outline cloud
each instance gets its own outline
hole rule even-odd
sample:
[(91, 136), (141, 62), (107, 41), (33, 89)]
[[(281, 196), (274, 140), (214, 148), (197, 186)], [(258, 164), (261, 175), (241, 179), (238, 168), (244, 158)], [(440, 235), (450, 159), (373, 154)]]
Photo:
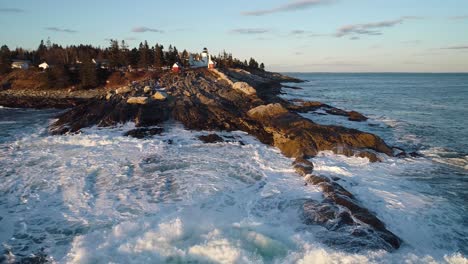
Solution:
[(308, 32), (304, 30), (291, 30), (290, 33), (290, 35), (302, 35)]
[(263, 9), (251, 11), (249, 11), (241, 13), (242, 15), (249, 16), (261, 16), (274, 13), (283, 12), (287, 12), (301, 10), (312, 7), (317, 6), (329, 4), (335, 2), (335, 0), (295, 0), (297, 1), (287, 3), (279, 6), (267, 9)]
[(15, 8), (0, 8), (0, 12), (5, 13), (21, 13), (25, 11), (23, 9)]
[(78, 31), (70, 29), (63, 28), (53, 27), (46, 27), (48, 28), (44, 28), (47, 30), (56, 32), (71, 33), (77, 33)]
[(164, 31), (162, 30), (151, 28), (142, 26), (140, 27), (136, 27), (131, 30), (132, 32), (137, 33), (151, 32), (160, 33), (164, 33)]
[(463, 50), (468, 49), (468, 45), (461, 45), (459, 46), (454, 46), (444, 47), (440, 49), (456, 50)]
[(400, 19), (384, 21), (370, 23), (346, 25), (339, 28), (335, 34), (336, 37), (351, 36), (351, 38), (355, 37), (359, 35), (382, 35), (381, 28), (388, 28), (402, 23), (406, 18), (400, 18)]
[(420, 16), (404, 16), (400, 18), (405, 19), (412, 19), (417, 20), (426, 19), (426, 17)]
[(270, 32), (270, 30), (269, 29), (261, 28), (240, 28), (238, 29), (234, 29), (230, 30), (230, 33), (243, 34), (249, 35), (262, 34)]
[(306, 38), (313, 38), (318, 37), (331, 36), (328, 34), (322, 34), (314, 33), (311, 31), (296, 29), (297, 30), (293, 30), (289, 31), (288, 35), (284, 37), (289, 37)]
[(420, 40), (409, 40), (405, 41), (401, 41), (402, 44), (411, 45), (416, 45), (422, 43), (422, 41)]
[(454, 16), (448, 17), (448, 19), (453, 20), (463, 20), (468, 19), (468, 15), (461, 15), (457, 16)]

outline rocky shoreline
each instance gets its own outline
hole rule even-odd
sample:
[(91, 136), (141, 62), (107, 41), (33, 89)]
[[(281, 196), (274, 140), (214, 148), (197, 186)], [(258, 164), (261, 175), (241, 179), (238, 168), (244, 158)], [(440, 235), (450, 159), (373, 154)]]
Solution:
[[(134, 122), (138, 128), (127, 132), (126, 136), (145, 137), (162, 132), (157, 126), (168, 120), (175, 120), (182, 123), (187, 129), (217, 131), (228, 131), (241, 130), (253, 135), (263, 143), (276, 147), (286, 156), (294, 160), (292, 165), (299, 175), (304, 177), (306, 184), (316, 185), (324, 192), (322, 201), (304, 200), (302, 208), (304, 223), (321, 225), (331, 231), (336, 231), (342, 234), (339, 239), (323, 242), (334, 246), (347, 245), (348, 248), (393, 250), (399, 248), (402, 241), (394, 234), (371, 212), (362, 206), (356, 197), (339, 185), (340, 178), (330, 178), (314, 174), (311, 159), (321, 151), (329, 150), (342, 155), (365, 157), (374, 162), (380, 161), (379, 155), (394, 156), (395, 149), (390, 147), (379, 136), (344, 127), (321, 125), (301, 116), (300, 113), (321, 109), (328, 114), (346, 116), (349, 120), (360, 122), (368, 119), (356, 111), (345, 111), (319, 102), (295, 101), (288, 101), (279, 97), (283, 82), (302, 82), (299, 80), (275, 73), (260, 71), (249, 72), (241, 69), (227, 69), (219, 70), (198, 69), (186, 71), (178, 74), (167, 73), (161, 76), (157, 86), (146, 83), (137, 83), (132, 86), (125, 86), (115, 90), (96, 93), (91, 96), (57, 97), (22, 97), (9, 94), (8, 90), (0, 92), (0, 105), (15, 107), (74, 107), (59, 115), (57, 121), (50, 126), (50, 134), (78, 133), (83, 128), (93, 126), (112, 126), (126, 122)], [(213, 134), (200, 139), (207, 142), (217, 142), (223, 139)]]

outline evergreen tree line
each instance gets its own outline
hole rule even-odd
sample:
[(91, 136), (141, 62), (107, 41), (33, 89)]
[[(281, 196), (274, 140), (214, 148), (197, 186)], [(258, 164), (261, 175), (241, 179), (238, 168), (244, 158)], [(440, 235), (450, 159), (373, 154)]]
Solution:
[[(185, 67), (189, 67), (189, 52), (184, 49), (181, 53), (176, 47), (171, 45), (165, 50), (164, 46), (157, 43), (151, 47), (146, 40), (140, 43), (137, 47), (130, 49), (128, 44), (124, 40), (120, 41), (111, 39), (108, 47), (104, 48), (87, 45), (75, 45), (63, 47), (63, 46), (53, 43), (48, 39), (45, 43), (42, 39), (37, 49), (33, 50), (26, 50), (20, 47), (10, 51), (8, 46), (4, 45), (0, 47), (0, 74), (8, 73), (11, 69), (11, 64), (13, 60), (28, 60), (36, 66), (46, 61), (51, 67), (46, 70), (49, 86), (54, 88), (65, 87), (68, 85), (79, 85), (84, 88), (91, 88), (104, 84), (111, 72), (118, 70), (128, 70), (129, 68), (146, 70), (151, 69), (159, 72), (164, 66), (169, 67), (178, 62)], [(225, 53), (212, 57), (219, 68), (228, 67), (236, 67), (248, 69), (259, 69), (264, 70), (264, 63), (259, 64), (255, 59), (251, 58), (248, 62), (233, 58), (232, 54)]]
[(218, 55), (219, 56), (213, 56), (212, 59), (216, 62), (216, 66), (220, 68), (227, 68), (231, 67), (236, 68), (241, 68), (249, 70), (254, 69), (258, 69), (264, 71), (266, 66), (262, 63), (259, 64), (254, 58), (250, 58), (249, 62), (246, 60), (242, 61), (238, 59), (233, 57), (231, 53), (227, 53), (225, 50), (223, 53)]

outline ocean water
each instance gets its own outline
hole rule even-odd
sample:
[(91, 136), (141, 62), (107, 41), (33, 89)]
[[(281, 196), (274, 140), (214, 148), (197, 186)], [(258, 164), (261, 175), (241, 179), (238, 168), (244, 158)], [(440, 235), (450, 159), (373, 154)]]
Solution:
[(309, 81), (293, 85), (303, 88), (299, 90), (285, 88), (283, 97), (322, 101), (344, 109), (360, 111), (370, 118), (366, 123), (348, 122), (346, 118), (313, 112), (303, 115), (318, 123), (343, 125), (375, 133), (392, 145), (420, 153), (422, 157), (400, 159), (382, 156), (382, 163), (369, 163), (367, 159), (342, 156), (324, 152), (312, 160), (317, 174), (342, 177), (342, 184), (404, 241), (401, 248), (393, 252), (351, 249), (324, 243), (328, 238), (339, 235), (319, 226), (304, 225), (300, 211), (303, 199), (321, 199), (320, 189), (305, 183), (291, 168), (291, 159), (285, 158), (277, 149), (264, 145), (244, 132), (220, 132), (229, 142), (204, 144), (196, 138), (208, 131), (193, 132), (174, 122), (164, 124), (165, 132), (148, 139), (135, 139), (121, 135), (135, 126), (130, 123), (111, 128), (90, 128), (77, 135), (49, 136), (46, 127), (60, 111), (0, 108), (0, 262), (15, 262), (32, 255), (44, 255), (50, 262), (63, 263), (363, 263), (467, 263), (468, 245), (468, 118), (468, 75), (444, 74), (290, 74)]

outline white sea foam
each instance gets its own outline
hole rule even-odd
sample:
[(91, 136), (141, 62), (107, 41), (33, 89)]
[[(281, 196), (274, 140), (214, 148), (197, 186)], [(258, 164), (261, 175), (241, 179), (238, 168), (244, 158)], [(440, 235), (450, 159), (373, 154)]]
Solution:
[(432, 148), (427, 149), (421, 151), (425, 156), (430, 158), (434, 161), (440, 163), (458, 167), (464, 169), (464, 170), (468, 170), (468, 155), (463, 156), (459, 156), (459, 154), (455, 152), (447, 150), (447, 149), (439, 147), (434, 147)]
[[(266, 146), (242, 132), (220, 133), (226, 136), (233, 136), (232, 142), (203, 144), (195, 137), (206, 132), (190, 132), (175, 124), (168, 124), (164, 133), (151, 139), (136, 139), (122, 136), (123, 132), (135, 127), (132, 123), (119, 127), (109, 129), (91, 128), (78, 135), (42, 136), (42, 130), (37, 131), (37, 137), (27, 136), (9, 144), (0, 162), (0, 166), (7, 169), (0, 172), (1, 211), (0, 240), (14, 252), (33, 239), (41, 242), (28, 244), (28, 253), (33, 253), (43, 247), (51, 258), (60, 263), (143, 263), (147, 262), (242, 263), (392, 263), (403, 261), (410, 263), (444, 262), (454, 263), (466, 261), (465, 257), (455, 252), (456, 242), (450, 240), (453, 234), (463, 229), (461, 220), (452, 214), (454, 209), (445, 198), (423, 193), (430, 192), (430, 188), (401, 179), (401, 174), (414, 170), (430, 170), (432, 162), (424, 159), (397, 160), (389, 158), (379, 165), (362, 158), (349, 158), (324, 152), (313, 160), (317, 174), (341, 177), (340, 183), (357, 196), (365, 206), (374, 211), (406, 243), (396, 253), (374, 252), (348, 253), (322, 245), (315, 233), (326, 231), (321, 226), (304, 226), (299, 213), (300, 200), (306, 198), (321, 200), (321, 193), (314, 185), (305, 186), (302, 178), (295, 174), (291, 168), (291, 160), (282, 156), (277, 149)], [(246, 145), (238, 144), (241, 139)]]

